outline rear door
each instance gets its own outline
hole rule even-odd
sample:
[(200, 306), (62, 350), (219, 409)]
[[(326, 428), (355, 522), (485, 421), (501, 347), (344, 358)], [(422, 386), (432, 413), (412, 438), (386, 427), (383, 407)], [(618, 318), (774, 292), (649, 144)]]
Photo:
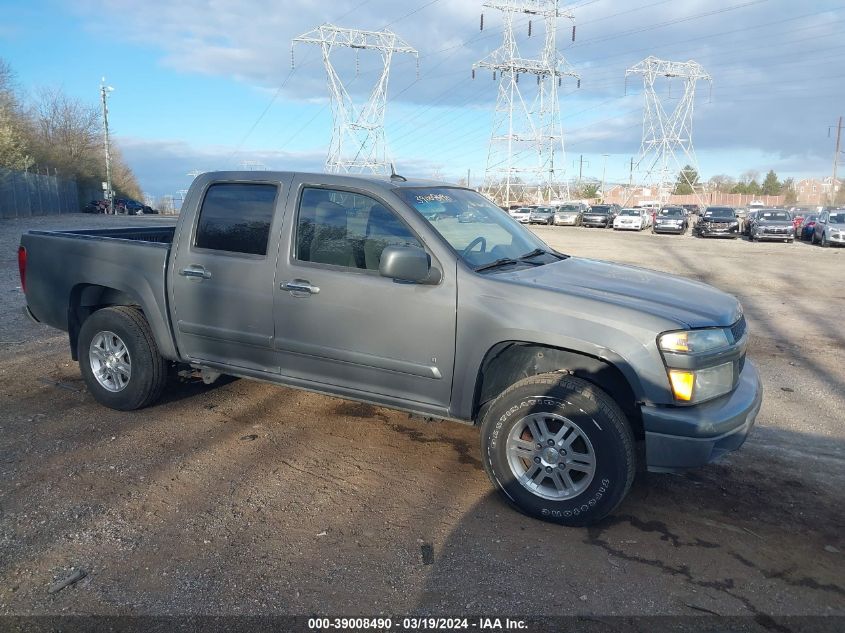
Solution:
[(282, 374), (307, 381), (312, 385), (330, 385), (329, 391), (362, 395), (380, 402), (447, 408), (450, 400), (454, 359), (457, 290), (453, 264), (449, 271), (433, 256), (433, 264), (443, 271), (443, 279), (436, 285), (404, 283), (378, 275), (381, 252), (388, 245), (420, 247), (434, 253), (389, 204), (374, 193), (337, 187), (302, 184), (296, 191), (295, 213), (286, 227), (275, 286), (276, 346)]
[(273, 312), (275, 263), (278, 251), (278, 239), (290, 177), (285, 180), (253, 180), (209, 181), (199, 192), (199, 209), (190, 225), (181, 225), (174, 261), (169, 274), (171, 303), (174, 315), (174, 328), (181, 355), (192, 360), (216, 362), (277, 373), (279, 369), (273, 350), (274, 319)]

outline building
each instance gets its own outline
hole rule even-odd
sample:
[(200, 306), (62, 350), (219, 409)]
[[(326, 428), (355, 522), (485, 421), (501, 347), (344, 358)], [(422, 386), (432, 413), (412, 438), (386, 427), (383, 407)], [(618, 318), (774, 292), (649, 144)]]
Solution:
[(838, 179), (834, 183), (832, 177), (827, 177), (820, 179), (803, 179), (795, 183), (795, 191), (798, 204), (803, 205), (824, 205), (830, 202), (831, 187), (833, 186), (834, 195), (838, 195), (842, 190), (842, 181)]

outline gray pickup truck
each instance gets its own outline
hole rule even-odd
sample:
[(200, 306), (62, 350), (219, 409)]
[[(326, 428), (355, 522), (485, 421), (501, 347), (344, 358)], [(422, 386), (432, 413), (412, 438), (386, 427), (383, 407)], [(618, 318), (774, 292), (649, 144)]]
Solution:
[(762, 390), (756, 369), (746, 358), (747, 326), (738, 300), (708, 285), (648, 270), (573, 257), (555, 251), (479, 193), (464, 188), (394, 176), (385, 178), (278, 172), (216, 172), (195, 178), (175, 227), (27, 232), (22, 238), (18, 259), (30, 317), (69, 333), (71, 352), (94, 399), (109, 407), (126, 411), (154, 404), (172, 372), (192, 368), (210, 382), (222, 374), (251, 378), (481, 426), (481, 457), (491, 481), (509, 502), (528, 514), (568, 525), (589, 525), (610, 513), (626, 496), (638, 466), (663, 472), (704, 465), (743, 444), (761, 405)]

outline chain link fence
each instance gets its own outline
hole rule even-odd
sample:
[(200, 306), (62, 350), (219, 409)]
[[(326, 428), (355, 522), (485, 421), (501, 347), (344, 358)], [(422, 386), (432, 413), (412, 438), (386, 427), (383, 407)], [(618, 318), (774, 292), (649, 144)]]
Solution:
[(79, 191), (75, 180), (22, 171), (16, 171), (0, 168), (0, 218), (17, 218), (44, 215), (79, 212)]

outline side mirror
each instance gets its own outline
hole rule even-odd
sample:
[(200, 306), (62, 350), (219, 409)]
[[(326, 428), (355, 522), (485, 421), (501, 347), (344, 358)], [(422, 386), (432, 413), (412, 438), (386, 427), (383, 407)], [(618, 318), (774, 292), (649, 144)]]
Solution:
[[(382, 251), (379, 268), (380, 275), (399, 281), (418, 283), (438, 283), (440, 278), (439, 271), (432, 270), (430, 256), (422, 249), (413, 247), (389, 246)], [(433, 275), (435, 271), (437, 275)]]

